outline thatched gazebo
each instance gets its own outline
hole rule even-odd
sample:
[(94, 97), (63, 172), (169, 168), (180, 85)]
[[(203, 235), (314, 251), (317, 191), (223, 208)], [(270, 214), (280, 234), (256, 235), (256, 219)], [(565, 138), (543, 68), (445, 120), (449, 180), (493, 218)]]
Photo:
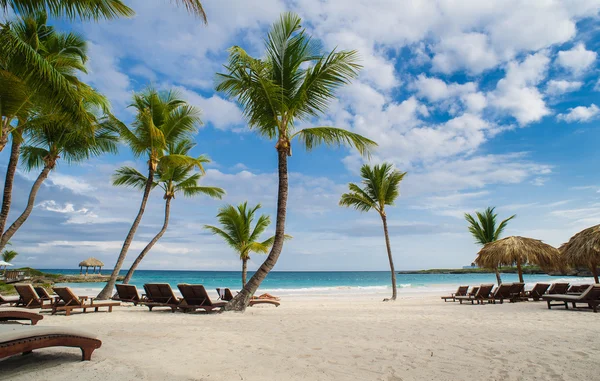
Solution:
[(595, 225), (576, 234), (566, 243), (561, 246), (560, 251), (562, 255), (562, 258), (566, 263), (574, 266), (587, 267), (591, 270), (596, 284), (600, 283), (598, 267), (600, 266), (600, 225)]
[(101, 268), (105, 265), (101, 261), (95, 258), (91, 257), (79, 263), (80, 269), (80, 274), (84, 273), (83, 272), (83, 267), (87, 267), (86, 268), (85, 276), (86, 274), (87, 276), (89, 267), (93, 267), (93, 274), (97, 273), (96, 272), (96, 268), (98, 268), (98, 274), (101, 274)]
[(558, 250), (552, 246), (535, 239), (517, 236), (511, 236), (487, 244), (480, 250), (475, 261), (478, 266), (489, 268), (495, 268), (504, 265), (509, 266), (516, 265), (518, 272), (520, 282), (524, 282), (522, 270), (522, 265), (529, 264), (535, 264), (544, 269), (549, 269), (554, 268), (558, 260), (560, 254)]

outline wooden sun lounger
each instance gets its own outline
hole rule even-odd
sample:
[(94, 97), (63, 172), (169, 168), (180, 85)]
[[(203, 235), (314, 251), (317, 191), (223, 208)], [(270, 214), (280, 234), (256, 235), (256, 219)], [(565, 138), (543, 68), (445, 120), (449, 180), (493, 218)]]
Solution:
[(80, 348), (82, 352), (82, 361), (89, 361), (94, 350), (101, 347), (102, 342), (94, 335), (76, 330), (62, 327), (37, 327), (2, 324), (0, 327), (0, 359), (19, 354), (28, 354), (37, 349), (60, 346), (73, 347)]
[(458, 296), (466, 296), (468, 291), (469, 286), (460, 286), (455, 293), (453, 293), (449, 296), (442, 296), (441, 299), (443, 299), (445, 303), (446, 302), (450, 299), (454, 302), (456, 301), (455, 297)]
[(524, 289), (525, 285), (526, 284), (517, 282), (518, 283), (513, 283), (510, 292), (510, 303), (519, 301), (528, 300), (528, 299), (529, 298), (525, 297), (525, 293)]
[(136, 287), (137, 286), (126, 284), (116, 284), (117, 293), (111, 298), (114, 300), (125, 302), (133, 303), (135, 305), (140, 304), (144, 302), (144, 298), (140, 296)]
[(511, 296), (510, 292), (513, 288), (513, 284), (511, 283), (501, 283), (490, 296), (488, 301), (495, 304), (497, 300), (498, 301), (502, 304), (503, 304), (504, 300), (510, 300)]
[(15, 308), (2, 308), (0, 311), (0, 321), (14, 321), (29, 320), (31, 325), (36, 325), (38, 321), (43, 319), (43, 316), (39, 314)]
[(18, 303), (20, 299), (18, 296), (4, 296), (0, 294), (0, 305), (6, 304), (10, 305), (14, 305)]
[(79, 297), (73, 293), (69, 287), (56, 287), (52, 289), (58, 296), (58, 298), (52, 307), (52, 315), (53, 315), (60, 311), (65, 311), (66, 316), (69, 316), (72, 310), (77, 309), (82, 309), (84, 313), (93, 308), (95, 312), (98, 312), (100, 307), (107, 307), (108, 312), (112, 312), (112, 307), (120, 305), (120, 302), (100, 301), (96, 301), (92, 298), (86, 297)]
[(48, 299), (44, 298), (39, 295), (31, 284), (15, 284), (14, 286), (20, 297), (20, 298), (16, 306), (26, 308), (52, 308), (52, 303)]
[(472, 305), (476, 302), (479, 304), (483, 304), (484, 301), (489, 300), (491, 292), (493, 288), (493, 284), (481, 284), (474, 295), (458, 296), (456, 298), (461, 304), (465, 301), (470, 301)]
[(474, 286), (470, 289), (472, 290), (466, 294), (469, 296), (473, 296), (478, 292), (479, 288), (479, 286)]
[(181, 301), (174, 293), (170, 285), (166, 283), (150, 283), (148, 284), (144, 284), (144, 289), (146, 293), (146, 299), (143, 304), (148, 307), (151, 312), (154, 307), (166, 307), (171, 308), (173, 314), (177, 309)]
[(56, 296), (53, 296), (49, 294), (47, 290), (43, 287), (39, 286), (34, 286), (34, 289), (38, 295), (42, 300), (47, 300), (51, 302), (54, 302), (56, 298)]
[(566, 294), (569, 287), (569, 283), (553, 283), (547, 292), (547, 294)]
[(525, 292), (525, 297), (530, 298), (534, 301), (539, 301), (548, 289), (550, 286), (550, 284), (544, 283), (536, 283), (532, 290), (528, 291)]
[(224, 307), (228, 302), (224, 301), (212, 302), (206, 290), (203, 285), (178, 284), (178, 286), (183, 298), (179, 306), (179, 308), (186, 312), (194, 311), (198, 309), (202, 309), (208, 312)]
[(567, 291), (567, 294), (580, 294), (587, 290), (590, 285), (591, 284), (585, 284), (581, 285), (571, 285)]
[[(600, 284), (595, 284), (589, 286), (581, 295), (543, 295), (541, 298), (547, 302), (548, 309), (554, 306), (564, 306), (567, 310), (570, 302), (574, 308), (577, 308), (577, 304), (586, 304), (596, 313), (600, 304)], [(560, 302), (552, 304), (553, 301)]]
[[(277, 308), (281, 304), (278, 300), (255, 297), (252, 297), (249, 302), (249, 306), (252, 306), (260, 304), (266, 304), (275, 305)], [(229, 288), (217, 288), (217, 292), (219, 295), (219, 299), (223, 300), (228, 302), (232, 300), (234, 296)], [(223, 292), (223, 296), (221, 296), (221, 292)]]

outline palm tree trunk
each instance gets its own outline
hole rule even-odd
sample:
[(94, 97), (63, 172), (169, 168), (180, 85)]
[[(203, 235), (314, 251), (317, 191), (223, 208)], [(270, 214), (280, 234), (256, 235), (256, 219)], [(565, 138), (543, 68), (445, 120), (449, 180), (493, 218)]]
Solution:
[(391, 272), (392, 290), (392, 297), (389, 299), (384, 299), (384, 301), (395, 301), (397, 296), (396, 276), (391, 249), (387, 224), (387, 218), (385, 214), (381, 214), (383, 225), (386, 244), (387, 251), (390, 267)]
[(592, 272), (594, 278), (595, 284), (600, 284), (598, 271), (598, 267), (596, 264), (592, 264), (591, 268), (591, 272)]
[(242, 287), (244, 287), (246, 283), (247, 279), (247, 259), (243, 259), (242, 262)]
[(497, 267), (493, 270), (495, 270), (495, 273), (497, 280), (498, 285), (501, 285), (502, 283), (502, 281), (500, 273)]
[(276, 263), (282, 251), (285, 237), (285, 227), (286, 209), (288, 193), (288, 179), (287, 160), (288, 150), (283, 146), (278, 149), (278, 170), (279, 180), (278, 195), (277, 212), (274, 242), (270, 252), (265, 260), (239, 293), (224, 307), (224, 311), (237, 311), (244, 312), (251, 297), (256, 291)]
[[(0, 212), (0, 235), (3, 235), (10, 210), (12, 199), (12, 190), (20, 153), (21, 141), (20, 139), (14, 139), (12, 140), (10, 157), (5, 178), (5, 183), (4, 187), (2, 204)], [(4, 249), (4, 245), (0, 243), (0, 251)]]
[(522, 269), (520, 261), (517, 261), (517, 267), (519, 278), (519, 282), (524, 283)]
[(153, 181), (154, 169), (150, 163), (147, 180), (141, 204), (137, 215), (127, 235), (112, 273), (106, 285), (98, 295), (96, 299), (103, 300), (110, 298), (120, 270), (125, 259), (130, 245), (133, 240), (134, 236), (143, 216), (149, 195), (152, 188)]
[(132, 277), (134, 272), (147, 253), (151, 250), (154, 245), (163, 235), (167, 230), (170, 214), (170, 207), (171, 197), (167, 197), (165, 204), (165, 213), (164, 222), (162, 227), (158, 234), (150, 241), (138, 256), (133, 263), (126, 275), (123, 281), (123, 284), (128, 284)]
[(8, 242), (16, 232), (20, 228), (30, 215), (35, 203), (35, 199), (38, 192), (42, 184), (46, 179), (51, 169), (51, 166), (46, 165), (38, 176), (31, 189), (29, 196), (27, 205), (25, 209), (22, 213), (4, 233), (0, 241), (0, 247), (4, 248)]

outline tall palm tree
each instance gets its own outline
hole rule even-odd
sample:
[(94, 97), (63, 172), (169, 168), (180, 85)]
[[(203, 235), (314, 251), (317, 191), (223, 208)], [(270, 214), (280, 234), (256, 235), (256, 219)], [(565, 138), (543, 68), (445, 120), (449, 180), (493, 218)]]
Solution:
[(56, 166), (59, 159), (72, 163), (80, 162), (103, 153), (117, 153), (118, 134), (115, 120), (110, 116), (102, 115), (101, 111), (94, 110), (94, 104), (90, 104), (90, 113), (100, 113), (97, 117), (97, 123), (90, 126), (84, 126), (72, 123), (69, 117), (54, 119), (44, 114), (38, 115), (35, 120), (31, 121), (32, 127), (29, 131), (27, 143), (22, 150), (22, 157), (27, 170), (41, 169), (30, 191), (26, 207), (21, 214), (2, 235), (0, 242), (0, 250), (2, 250), (17, 231), (25, 222), (33, 210), (37, 194), (42, 184)]
[(197, 127), (201, 122), (199, 116), (199, 110), (185, 102), (176, 91), (167, 91), (159, 92), (151, 87), (139, 93), (135, 94), (131, 105), (136, 111), (136, 116), (131, 128), (124, 125), (120, 126), (121, 139), (128, 145), (134, 155), (147, 160), (148, 170), (142, 198), (138, 212), (126, 237), (110, 278), (103, 290), (98, 294), (98, 299), (106, 299), (111, 296), (116, 280), (143, 215), (150, 192), (154, 186), (154, 177), (158, 167), (172, 165), (193, 165), (203, 171), (202, 163), (187, 155), (171, 154), (167, 152), (169, 145), (189, 140), (191, 135), (197, 131)]
[[(22, 14), (47, 11), (54, 17), (66, 17), (70, 19), (79, 18), (86, 20), (112, 19), (120, 17), (130, 17), (135, 14), (133, 10), (125, 5), (122, 0), (0, 0), (0, 6), (6, 14), (7, 9), (11, 8), (14, 12)], [(184, 6), (188, 12), (199, 17), (206, 23), (206, 15), (200, 0), (170, 0), (175, 4)]]
[[(496, 227), (497, 214), (494, 213), (495, 207), (488, 207), (483, 213), (476, 211), (476, 219), (472, 214), (465, 213), (465, 218), (468, 223), (468, 229), (471, 234), (477, 243), (483, 246), (488, 243), (498, 240), (506, 227), (509, 221), (517, 216), (513, 215), (506, 219), (500, 222), (500, 224)], [(499, 286), (502, 282), (501, 277), (498, 269), (496, 266), (494, 269), (498, 284)]]
[[(0, 31), (0, 152), (7, 145), (9, 136), (12, 137), (10, 157), (5, 178), (2, 205), (0, 212), (0, 234), (4, 231), (12, 200), (12, 188), (24, 135), (29, 129), (34, 121), (40, 122), (40, 114), (53, 121), (60, 119), (70, 119), (67, 123), (90, 126), (96, 123), (95, 115), (89, 113), (85, 106), (92, 98), (101, 103), (106, 101), (77, 78), (77, 73), (86, 73), (85, 64), (87, 59), (85, 39), (77, 34), (69, 33), (60, 33), (46, 24), (47, 18), (45, 14), (33, 14), (18, 19), (6, 30)], [(17, 42), (24, 52), (11, 49), (4, 44), (6, 35)]]
[(219, 209), (217, 216), (219, 222), (223, 228), (207, 225), (203, 227), (224, 239), (226, 243), (236, 251), (242, 262), (242, 287), (246, 286), (247, 270), (247, 263), (252, 252), (267, 254), (274, 241), (275, 235), (260, 243), (259, 238), (271, 223), (270, 217), (266, 214), (260, 215), (253, 228), (252, 226), (256, 212), (261, 208), (260, 204), (249, 208), (246, 201), (235, 207), (232, 205), (227, 205)]
[(362, 187), (351, 182), (348, 186), (350, 192), (342, 194), (339, 204), (340, 206), (351, 207), (362, 212), (367, 212), (371, 210), (377, 211), (382, 220), (387, 252), (391, 271), (392, 291), (392, 295), (391, 299), (384, 299), (384, 301), (394, 301), (397, 297), (396, 277), (389, 237), (387, 221), (387, 216), (385, 210), (386, 205), (393, 206), (395, 201), (400, 196), (399, 186), (406, 173), (394, 170), (392, 164), (385, 163), (372, 167), (366, 164), (361, 167)]
[(335, 97), (335, 90), (357, 76), (359, 68), (357, 51), (334, 51), (324, 54), (319, 50), (319, 44), (310, 38), (302, 27), (300, 17), (292, 13), (284, 13), (272, 27), (266, 39), (266, 58), (255, 59), (238, 46), (231, 47), (229, 61), (225, 66), (226, 72), (217, 74), (217, 89), (238, 100), (249, 122), (249, 126), (263, 136), (277, 141), (275, 147), (278, 157), (278, 172), (279, 182), (275, 238), (268, 257), (243, 288), (224, 309), (244, 311), (251, 297), (276, 263), (283, 248), (288, 187), (287, 157), (292, 155), (291, 141), (296, 137), (308, 151), (322, 144), (333, 146), (353, 146), (362, 154), (367, 154), (376, 143), (360, 135), (335, 127), (318, 127), (296, 130), (299, 121), (310, 121), (326, 112), (329, 102)]
[[(193, 173), (195, 165), (185, 164), (176, 164), (174, 165), (166, 165), (158, 168), (155, 174), (154, 186), (160, 187), (164, 192), (163, 198), (165, 202), (164, 222), (162, 228), (144, 248), (135, 260), (124, 278), (123, 284), (128, 284), (134, 272), (138, 266), (157, 241), (163, 236), (167, 229), (170, 216), (170, 208), (171, 200), (175, 198), (176, 194), (181, 193), (186, 197), (194, 197), (202, 194), (214, 198), (221, 199), (225, 193), (223, 189), (216, 187), (207, 187), (198, 185), (203, 173)], [(121, 167), (117, 171), (113, 178), (113, 184), (119, 186), (127, 186), (139, 189), (144, 189), (147, 180), (145, 176), (132, 167)], [(188, 155), (189, 151), (196, 145), (189, 141), (182, 141), (177, 144), (171, 144), (168, 150), (169, 154)], [(198, 163), (207, 163), (211, 161), (205, 156), (201, 156), (196, 159)]]

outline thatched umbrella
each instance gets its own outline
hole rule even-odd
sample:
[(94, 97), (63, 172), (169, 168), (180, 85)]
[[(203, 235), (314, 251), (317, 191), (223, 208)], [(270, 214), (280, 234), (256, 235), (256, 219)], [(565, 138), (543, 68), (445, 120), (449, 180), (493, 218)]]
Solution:
[(554, 267), (558, 261), (559, 251), (555, 248), (539, 240), (517, 236), (511, 236), (487, 244), (480, 250), (476, 259), (475, 263), (482, 267), (493, 268), (503, 265), (511, 266), (516, 264), (519, 276), (519, 281), (523, 283), (522, 265), (527, 264), (536, 264), (543, 268), (549, 269)]
[(91, 257), (79, 263), (80, 269), (80, 275), (82, 272), (82, 268), (86, 266), (86, 271), (85, 275), (89, 274), (88, 273), (88, 269), (89, 267), (93, 267), (93, 273), (97, 272), (96, 271), (96, 267), (100, 268), (99, 269), (98, 273), (100, 274), (101, 272), (101, 268), (105, 265), (101, 261), (95, 258)]
[(599, 283), (599, 275), (598, 268), (600, 265), (600, 224), (586, 229), (574, 235), (568, 242), (561, 246), (560, 251), (565, 262), (574, 266), (583, 266), (588, 267), (591, 271), (597, 284)]

